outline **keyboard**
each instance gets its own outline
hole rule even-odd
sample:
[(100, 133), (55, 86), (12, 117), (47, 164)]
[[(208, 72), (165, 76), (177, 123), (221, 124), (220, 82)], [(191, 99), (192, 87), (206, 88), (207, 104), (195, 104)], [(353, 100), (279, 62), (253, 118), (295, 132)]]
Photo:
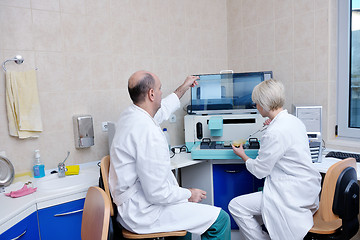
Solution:
[(331, 151), (324, 157), (331, 157), (341, 159), (345, 159), (351, 157), (351, 158), (355, 158), (357, 162), (360, 162), (360, 154), (351, 153), (343, 152), (339, 152)]

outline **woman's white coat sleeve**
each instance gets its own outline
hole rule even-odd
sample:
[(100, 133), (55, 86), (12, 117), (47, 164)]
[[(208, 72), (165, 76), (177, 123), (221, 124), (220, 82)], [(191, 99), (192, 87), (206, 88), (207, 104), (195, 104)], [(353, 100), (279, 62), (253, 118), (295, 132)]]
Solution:
[(246, 162), (246, 166), (249, 172), (250, 172), (259, 179), (261, 179), (269, 175), (274, 167), (277, 161), (284, 155), (285, 151), (284, 144), (279, 136), (272, 133), (266, 133), (261, 139), (261, 147), (258, 153), (258, 156), (254, 159), (248, 159)]

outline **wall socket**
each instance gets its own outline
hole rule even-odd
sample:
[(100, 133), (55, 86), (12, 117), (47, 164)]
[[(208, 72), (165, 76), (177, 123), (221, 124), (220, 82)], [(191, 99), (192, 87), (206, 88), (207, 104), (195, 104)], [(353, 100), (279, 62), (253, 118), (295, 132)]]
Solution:
[(102, 131), (104, 132), (108, 132), (108, 122), (102, 122)]
[(176, 115), (175, 114), (171, 114), (170, 118), (169, 119), (170, 124), (171, 123), (175, 123), (176, 121)]

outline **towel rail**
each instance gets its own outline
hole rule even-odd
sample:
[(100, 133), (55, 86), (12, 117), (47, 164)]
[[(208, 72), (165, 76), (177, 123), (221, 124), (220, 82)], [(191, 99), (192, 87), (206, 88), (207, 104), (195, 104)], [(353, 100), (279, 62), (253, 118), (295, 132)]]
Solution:
[(2, 65), (3, 70), (6, 72), (6, 70), (7, 70), (5, 65), (6, 65), (7, 62), (12, 61), (13, 61), (18, 64), (22, 64), (24, 61), (23, 57), (20, 55), (16, 55), (14, 58), (5, 60)]

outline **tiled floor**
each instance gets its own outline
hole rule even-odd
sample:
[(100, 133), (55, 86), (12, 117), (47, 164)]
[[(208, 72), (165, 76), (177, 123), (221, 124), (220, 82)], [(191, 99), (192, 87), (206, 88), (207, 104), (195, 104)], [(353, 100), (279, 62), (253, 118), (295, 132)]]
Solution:
[(360, 231), (358, 231), (358, 233), (352, 238), (350, 239), (353, 240), (360, 240)]

